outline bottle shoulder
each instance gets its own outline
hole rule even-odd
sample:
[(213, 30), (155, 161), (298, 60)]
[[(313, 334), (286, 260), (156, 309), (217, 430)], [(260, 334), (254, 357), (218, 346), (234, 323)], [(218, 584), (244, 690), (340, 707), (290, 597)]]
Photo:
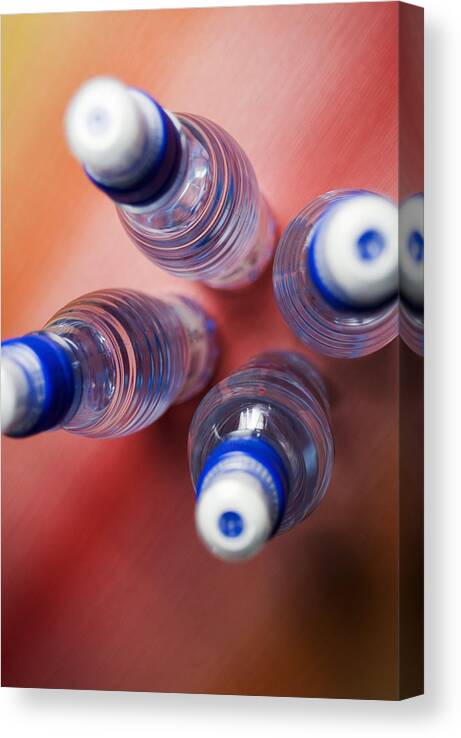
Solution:
[(276, 351), (263, 354), (249, 361), (244, 367), (221, 382), (212, 389), (205, 399), (204, 406), (223, 408), (220, 412), (225, 413), (227, 405), (232, 405), (236, 402), (258, 407), (265, 407), (267, 412), (276, 412), (277, 408), (283, 408), (288, 415), (313, 414), (319, 418), (328, 420), (329, 412), (329, 404), (326, 386), (318, 373), (302, 355), (294, 352)]
[(184, 382), (186, 369), (187, 337), (182, 322), (172, 304), (134, 291), (116, 289), (91, 293), (76, 300), (58, 312), (44, 328), (64, 340), (72, 353), (74, 366), (80, 377), (80, 398), (78, 407), (65, 424), (66, 429), (83, 435), (105, 437), (121, 435), (138, 430), (156, 419), (176, 397)]
[(291, 446), (304, 445), (303, 433), (297, 435), (295, 428), (302, 427), (316, 442), (325, 439), (328, 446), (333, 444), (329, 418), (329, 405), (325, 386), (322, 379), (304, 357), (298, 354), (285, 352), (272, 352), (255, 358), (239, 371), (215, 385), (201, 402), (194, 416), (191, 428), (191, 440), (204, 434), (204, 427), (212, 444), (229, 436), (256, 434), (273, 438), (276, 443), (287, 443)]
[(52, 316), (45, 326), (45, 330), (52, 330), (59, 334), (65, 333), (66, 328), (71, 330), (78, 325), (84, 325), (91, 326), (102, 333), (125, 330), (130, 340), (135, 338), (135, 334), (128, 331), (140, 331), (157, 323), (160, 325), (167, 322), (174, 323), (175, 329), (180, 322), (169, 302), (134, 290), (117, 288), (100, 290), (83, 295), (69, 303)]
[(134, 290), (116, 288), (89, 293), (73, 301), (56, 313), (46, 325), (45, 329), (64, 339), (82, 366), (87, 366), (105, 356), (106, 363), (114, 366), (113, 373), (120, 373), (120, 367), (143, 366), (149, 361), (159, 373), (162, 366), (174, 366), (177, 372), (185, 363), (187, 336), (183, 323), (171, 300), (166, 301)]

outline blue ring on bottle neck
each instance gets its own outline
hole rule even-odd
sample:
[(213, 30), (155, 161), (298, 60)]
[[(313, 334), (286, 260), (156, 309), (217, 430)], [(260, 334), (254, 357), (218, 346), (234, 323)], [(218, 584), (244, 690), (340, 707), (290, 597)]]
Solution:
[(170, 187), (178, 172), (181, 160), (181, 148), (180, 135), (173, 122), (162, 107), (149, 95), (142, 90), (137, 90), (147, 97), (158, 110), (162, 122), (163, 132), (160, 147), (154, 159), (138, 181), (126, 188), (119, 188), (106, 185), (93, 177), (85, 167), (83, 167), (86, 174), (93, 184), (101, 190), (115, 202), (120, 204), (140, 206), (149, 204), (159, 198)]
[(198, 478), (196, 486), (196, 500), (200, 497), (204, 480), (208, 474), (225, 456), (237, 452), (241, 452), (263, 465), (273, 480), (278, 506), (277, 515), (271, 535), (275, 534), (283, 518), (286, 506), (286, 500), (289, 487), (289, 476), (284, 462), (281, 456), (272, 444), (259, 436), (251, 435), (225, 439), (219, 443), (209, 455)]
[(45, 333), (40, 332), (26, 335), (20, 338), (15, 338), (2, 342), (2, 346), (23, 345), (31, 349), (39, 360), (44, 380), (44, 398), (41, 412), (39, 417), (32, 427), (23, 433), (11, 434), (17, 437), (27, 437), (50, 429), (57, 425), (66, 415), (74, 401), (75, 393), (75, 378), (70, 357), (64, 347)]

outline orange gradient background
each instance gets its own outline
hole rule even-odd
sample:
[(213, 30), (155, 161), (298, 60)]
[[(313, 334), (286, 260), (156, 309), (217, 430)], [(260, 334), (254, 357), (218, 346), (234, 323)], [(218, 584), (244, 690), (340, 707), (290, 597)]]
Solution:
[[(330, 388), (336, 453), (333, 483), (319, 509), (295, 530), (272, 541), (258, 557), (240, 565), (226, 565), (210, 557), (196, 539), (193, 522), (194, 497), (186, 457), (187, 431), (197, 400), (175, 408), (150, 428), (125, 440), (95, 441), (58, 431), (20, 441), (3, 440), (3, 683), (10, 686), (381, 698), (394, 698), (398, 692), (397, 530), (397, 343), (366, 359), (341, 362), (314, 355), (297, 342), (276, 311), (269, 271), (252, 290), (227, 295), (168, 276), (146, 260), (128, 240), (109, 201), (92, 187), (66, 149), (62, 119), (69, 97), (91, 75), (110, 74), (152, 92), (166, 108), (208, 116), (228, 130), (247, 151), (281, 228), (314, 196), (337, 187), (365, 187), (397, 198), (398, 182), (398, 3), (369, 4), (16, 16), (3, 18), (3, 338), (38, 329), (57, 309), (74, 298), (94, 289), (125, 286), (160, 295), (179, 289), (203, 301), (221, 327), (222, 357), (217, 376), (224, 377), (255, 352), (275, 347), (302, 350), (325, 375)], [(406, 186), (410, 192), (420, 189), (421, 170), (416, 165)]]

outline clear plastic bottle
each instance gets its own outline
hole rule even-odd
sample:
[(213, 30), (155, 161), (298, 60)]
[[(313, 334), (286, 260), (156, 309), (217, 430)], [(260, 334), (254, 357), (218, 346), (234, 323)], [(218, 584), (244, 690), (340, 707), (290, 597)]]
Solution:
[(283, 234), (277, 249), (274, 264), (274, 289), (279, 308), (286, 322), (304, 343), (320, 353), (339, 358), (355, 358), (377, 351), (398, 335), (398, 219), (396, 206), (386, 198), (366, 190), (342, 190), (327, 193), (315, 199), (295, 217)]
[(276, 236), (275, 224), (266, 202), (260, 193), (253, 169), (246, 155), (229, 134), (212, 122), (194, 115), (168, 113), (145, 92), (125, 85), (114, 78), (94, 78), (82, 86), (70, 103), (66, 116), (66, 129), (69, 146), (93, 182), (115, 202), (122, 224), (136, 246), (153, 262), (176, 276), (205, 282), (210, 286), (223, 289), (240, 288), (256, 280), (272, 257)]
[(422, 356), (424, 352), (424, 198), (422, 193), (417, 193), (404, 200), (400, 207), (399, 224), (399, 284), (400, 306), (400, 336), (412, 351)]
[(74, 433), (95, 437), (114, 437), (132, 433), (152, 423), (172, 404), (185, 400), (202, 389), (210, 378), (216, 359), (215, 325), (198, 304), (187, 298), (174, 296), (168, 302), (133, 291), (115, 289), (91, 293), (72, 302), (62, 309), (39, 331), (2, 343), (1, 387), (2, 391), (2, 432), (15, 437), (23, 437), (51, 429), (63, 428)]
[(329, 408), (325, 386), (318, 374), (302, 355), (278, 351), (262, 354), (252, 359), (238, 371), (212, 388), (201, 402), (194, 416), (189, 433), (189, 456), (192, 478), (196, 493), (196, 524), (198, 533), (208, 549), (217, 557), (227, 560), (240, 560), (255, 554), (269, 538), (291, 528), (302, 520), (318, 506), (328, 487), (333, 467), (334, 447), (329, 421)]

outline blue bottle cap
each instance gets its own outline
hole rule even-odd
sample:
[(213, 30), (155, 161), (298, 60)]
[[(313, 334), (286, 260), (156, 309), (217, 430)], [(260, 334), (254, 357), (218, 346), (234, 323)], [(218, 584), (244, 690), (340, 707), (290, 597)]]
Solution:
[(314, 225), (311, 233), (308, 254), (308, 267), (312, 280), (326, 301), (336, 308), (344, 310), (369, 310), (384, 304), (396, 296), (398, 287), (398, 222), (396, 206), (388, 199), (370, 192), (359, 192), (332, 201)]
[(282, 459), (273, 446), (259, 436), (240, 436), (223, 440), (209, 456), (197, 484), (196, 528), (205, 545), (218, 557), (227, 560), (240, 560), (253, 556), (275, 532), (283, 516), (288, 485), (288, 476)]
[(158, 103), (145, 93), (110, 77), (98, 77), (88, 81), (77, 91), (66, 112), (66, 133), (70, 149), (83, 166), (89, 178), (114, 201), (124, 204), (137, 206), (153, 201), (165, 191), (176, 175), (179, 167), (181, 148), (179, 132), (170, 117)]
[(66, 416), (74, 400), (75, 394), (75, 379), (70, 357), (64, 346), (45, 332), (40, 332), (2, 342), (2, 432), (15, 437), (26, 437), (53, 428)]

